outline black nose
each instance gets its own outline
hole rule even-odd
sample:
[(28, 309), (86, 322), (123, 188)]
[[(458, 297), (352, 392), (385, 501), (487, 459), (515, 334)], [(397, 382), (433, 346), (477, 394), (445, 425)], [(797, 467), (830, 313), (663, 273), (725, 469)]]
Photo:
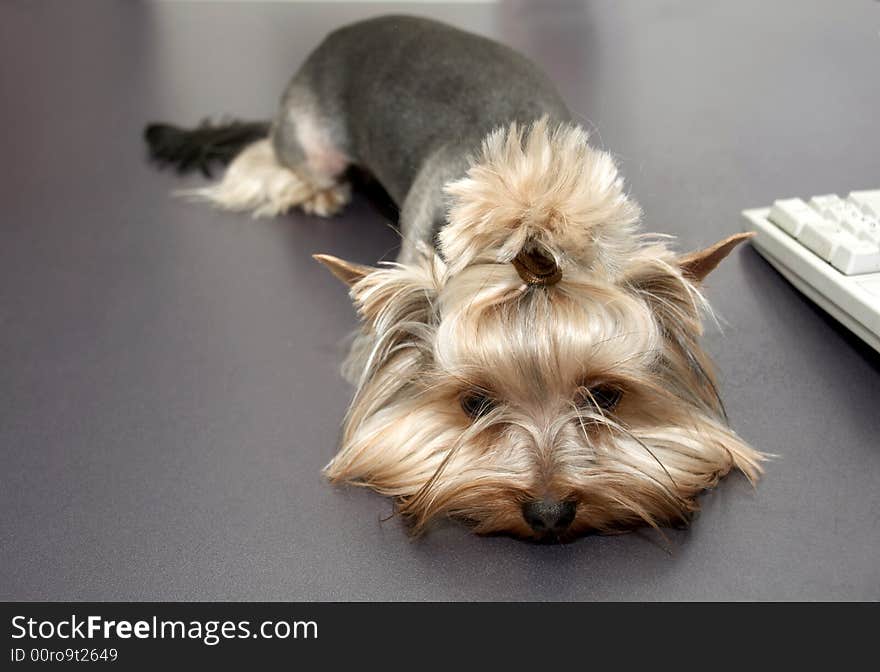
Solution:
[(545, 500), (527, 502), (522, 508), (524, 518), (533, 531), (541, 535), (564, 532), (571, 524), (575, 518), (577, 505), (574, 501), (558, 501), (545, 499)]

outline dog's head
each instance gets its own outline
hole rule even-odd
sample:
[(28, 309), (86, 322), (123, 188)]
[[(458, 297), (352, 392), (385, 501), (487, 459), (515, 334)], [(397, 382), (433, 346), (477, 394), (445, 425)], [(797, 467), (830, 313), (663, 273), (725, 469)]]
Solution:
[(589, 147), (583, 130), (569, 125), (550, 130), (542, 119), (526, 131), (515, 126), (491, 134), (465, 178), (447, 186), (452, 201), (438, 254), (426, 250), (420, 263), (369, 268), (326, 256), (317, 257), (349, 285), (364, 327), (351, 356), (357, 390), (346, 419), (341, 449), (325, 470), (332, 480), (359, 483), (396, 498), (417, 531), (439, 514), (468, 520), (479, 533), (502, 532), (530, 538), (564, 538), (589, 530), (606, 531), (641, 524), (659, 525), (688, 520), (696, 495), (734, 467), (755, 479), (762, 458), (728, 429), (708, 359), (699, 344), (706, 305), (699, 288), (703, 279), (744, 236), (735, 236), (705, 250), (677, 258), (662, 241), (637, 235), (638, 207), (624, 195), (612, 158)]

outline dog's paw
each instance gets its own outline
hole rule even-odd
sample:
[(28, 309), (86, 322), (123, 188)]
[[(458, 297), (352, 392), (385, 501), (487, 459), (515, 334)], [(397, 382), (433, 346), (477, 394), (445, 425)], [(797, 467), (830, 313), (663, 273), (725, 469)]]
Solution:
[(302, 202), (301, 206), (304, 212), (308, 214), (312, 214), (323, 217), (329, 217), (339, 212), (351, 199), (351, 186), (347, 183), (340, 183), (326, 189), (320, 190), (315, 192)]

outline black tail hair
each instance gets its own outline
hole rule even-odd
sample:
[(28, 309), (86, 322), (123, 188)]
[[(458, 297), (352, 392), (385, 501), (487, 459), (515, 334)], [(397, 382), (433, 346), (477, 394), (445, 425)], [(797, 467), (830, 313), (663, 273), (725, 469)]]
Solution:
[(211, 177), (211, 165), (217, 163), (225, 166), (246, 146), (269, 135), (270, 122), (252, 122), (232, 121), (214, 125), (206, 118), (194, 129), (186, 129), (163, 123), (151, 123), (144, 129), (144, 136), (149, 148), (150, 158), (161, 167), (172, 166), (181, 174), (197, 169), (207, 177)]

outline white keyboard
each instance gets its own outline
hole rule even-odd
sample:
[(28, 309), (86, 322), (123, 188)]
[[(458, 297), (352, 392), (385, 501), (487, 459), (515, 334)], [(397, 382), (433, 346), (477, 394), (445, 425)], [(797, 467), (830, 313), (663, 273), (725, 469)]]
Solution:
[(880, 190), (851, 192), (845, 199), (835, 195), (814, 196), (807, 201), (797, 198), (777, 200), (772, 207), (744, 210), (743, 214), (748, 221), (746, 229), (758, 233), (751, 241), (757, 250), (784, 276), (801, 291), (876, 350), (880, 352)]

